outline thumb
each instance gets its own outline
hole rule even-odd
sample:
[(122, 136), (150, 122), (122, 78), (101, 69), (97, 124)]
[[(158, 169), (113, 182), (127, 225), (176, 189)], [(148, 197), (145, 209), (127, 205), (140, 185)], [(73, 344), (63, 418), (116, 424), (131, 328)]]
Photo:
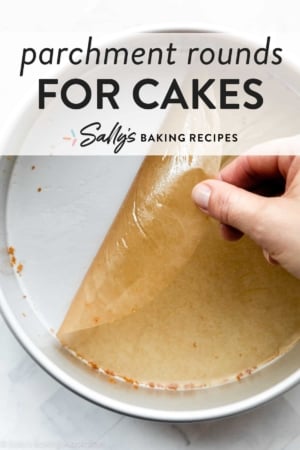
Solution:
[(205, 212), (224, 224), (235, 228), (246, 234), (261, 246), (265, 246), (270, 230), (274, 225), (274, 217), (278, 215), (271, 212), (276, 206), (272, 199), (260, 196), (249, 192), (243, 189), (222, 181), (216, 180), (207, 180), (195, 186), (192, 193), (192, 197), (195, 203)]

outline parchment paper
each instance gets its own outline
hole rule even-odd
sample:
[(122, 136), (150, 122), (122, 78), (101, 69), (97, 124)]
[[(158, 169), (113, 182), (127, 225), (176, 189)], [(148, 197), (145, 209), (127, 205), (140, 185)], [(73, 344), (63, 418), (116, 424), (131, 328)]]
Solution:
[[(103, 243), (83, 280), (58, 333), (60, 342), (96, 367), (138, 383), (147, 383), (153, 386), (200, 386), (222, 383), (250, 372), (259, 365), (283, 352), (297, 341), (300, 331), (300, 282), (284, 272), (281, 268), (268, 265), (258, 247), (246, 237), (235, 243), (228, 243), (220, 238), (218, 224), (197, 209), (191, 198), (192, 187), (198, 182), (217, 173), (222, 163), (221, 149), (216, 146), (213, 153), (218, 156), (204, 157), (191, 154), (185, 143), (177, 143), (176, 156), (169, 156), (167, 145), (165, 155), (146, 157)], [(193, 111), (179, 112), (174, 108), (164, 125), (164, 129), (190, 131), (199, 130), (199, 122), (203, 131), (216, 130), (219, 125), (217, 116), (200, 117)]]

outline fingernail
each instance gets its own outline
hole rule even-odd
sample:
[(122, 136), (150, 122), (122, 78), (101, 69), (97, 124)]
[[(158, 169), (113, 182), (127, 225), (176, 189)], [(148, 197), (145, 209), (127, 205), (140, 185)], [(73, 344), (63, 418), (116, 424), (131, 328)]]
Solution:
[(269, 252), (265, 249), (263, 249), (263, 254), (265, 258), (270, 264), (274, 265), (278, 265), (278, 263), (275, 259), (270, 256)]
[(211, 191), (210, 187), (208, 185), (201, 183), (194, 188), (193, 191), (192, 195), (195, 202), (202, 209), (207, 210), (208, 208)]

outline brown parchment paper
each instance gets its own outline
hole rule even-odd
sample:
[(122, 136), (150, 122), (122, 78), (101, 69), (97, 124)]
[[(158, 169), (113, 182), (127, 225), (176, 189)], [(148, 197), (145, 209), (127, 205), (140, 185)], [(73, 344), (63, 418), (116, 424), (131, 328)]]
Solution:
[[(219, 171), (222, 159), (220, 146), (216, 143), (213, 147), (214, 156), (206, 157), (199, 154), (199, 147), (206, 145), (179, 141), (167, 143), (154, 143), (148, 152), (157, 154), (145, 158), (101, 247), (83, 280), (60, 330), (59, 338), (64, 334), (111, 322), (132, 313), (154, 299), (157, 294), (173, 280), (184, 265), (188, 262), (201, 239), (201, 223), (208, 219), (200, 214), (191, 199), (191, 192), (194, 185), (209, 175), (213, 176)], [(218, 131), (219, 126), (219, 116), (214, 110), (209, 115), (203, 108), (197, 111), (185, 110), (174, 104), (161, 127), (164, 133), (179, 133), (187, 134), (199, 131), (200, 123), (202, 132)], [(185, 81), (182, 89), (187, 89)]]
[(190, 259), (201, 239), (203, 224), (208, 219), (199, 213), (191, 198), (191, 190), (196, 183), (204, 178), (204, 171), (199, 167), (199, 157), (186, 158), (176, 157), (149, 156), (145, 160), (120, 210), (78, 291), (59, 334), (88, 328), (116, 320), (137, 310), (153, 299), (160, 291), (170, 283), (181, 269)]
[[(218, 224), (199, 211), (191, 200), (191, 190), (196, 183), (217, 173), (224, 159), (220, 156), (204, 157), (186, 154), (184, 144), (178, 143), (178, 155), (152, 156), (146, 157), (103, 243), (82, 282), (58, 333), (62, 344), (96, 367), (138, 383), (147, 383), (153, 386), (200, 386), (223, 382), (250, 371), (284, 351), (298, 340), (300, 329), (300, 282), (284, 272), (281, 268), (268, 265), (258, 247), (246, 237), (235, 243), (228, 243), (220, 238)], [(195, 112), (186, 112), (184, 116), (176, 111), (169, 123), (181, 123), (181, 129), (192, 131), (195, 126)], [(205, 120), (209, 130), (213, 125)]]
[(220, 238), (218, 223), (209, 220), (201, 223), (201, 240), (189, 261), (166, 288), (157, 294), (155, 299), (137, 311), (112, 323), (64, 335), (63, 342), (95, 367), (105, 369), (110, 374), (117, 374), (139, 383), (150, 383), (150, 386), (178, 387), (208, 386), (225, 382), (244, 376), (260, 365), (284, 352), (298, 340), (300, 328), (300, 313), (299, 282), (279, 267), (269, 265), (265, 260), (260, 249), (249, 239), (243, 238), (238, 242), (226, 242)]

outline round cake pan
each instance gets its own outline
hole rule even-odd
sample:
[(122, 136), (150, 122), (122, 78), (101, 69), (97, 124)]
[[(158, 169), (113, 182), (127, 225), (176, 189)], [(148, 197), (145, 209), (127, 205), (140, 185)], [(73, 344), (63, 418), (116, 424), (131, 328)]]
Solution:
[[(290, 351), (250, 376), (221, 386), (189, 391), (166, 391), (134, 387), (124, 382), (110, 383), (107, 377), (97, 373), (63, 350), (54, 335), (78, 285), (122, 200), (125, 191), (128, 187), (141, 161), (140, 157), (121, 158), (105, 157), (101, 164), (95, 164), (95, 157), (37, 156), (1, 156), (0, 161), (0, 302), (4, 319), (20, 343), (38, 364), (50, 375), (73, 392), (98, 405), (125, 414), (146, 419), (166, 421), (198, 421), (225, 417), (251, 409), (276, 397), (296, 385), (300, 380), (300, 342)], [(1, 136), (0, 149), (22, 147), (30, 129), (38, 120), (30, 99), (16, 114), (7, 130)], [(292, 65), (284, 63), (281, 68), (281, 76), (288, 80), (295, 95), (299, 96), (300, 74)], [(7, 249), (13, 247), (17, 263), (21, 264), (22, 273), (18, 273), (11, 265)], [(109, 193), (106, 201), (98, 211), (95, 207), (101, 186)], [(184, 27), (175, 29), (153, 30), (175, 32), (201, 32)], [(124, 43), (132, 35), (128, 32), (114, 41)], [(111, 176), (112, 169), (119, 182), (117, 186)], [(40, 132), (41, 146), (45, 136)]]

